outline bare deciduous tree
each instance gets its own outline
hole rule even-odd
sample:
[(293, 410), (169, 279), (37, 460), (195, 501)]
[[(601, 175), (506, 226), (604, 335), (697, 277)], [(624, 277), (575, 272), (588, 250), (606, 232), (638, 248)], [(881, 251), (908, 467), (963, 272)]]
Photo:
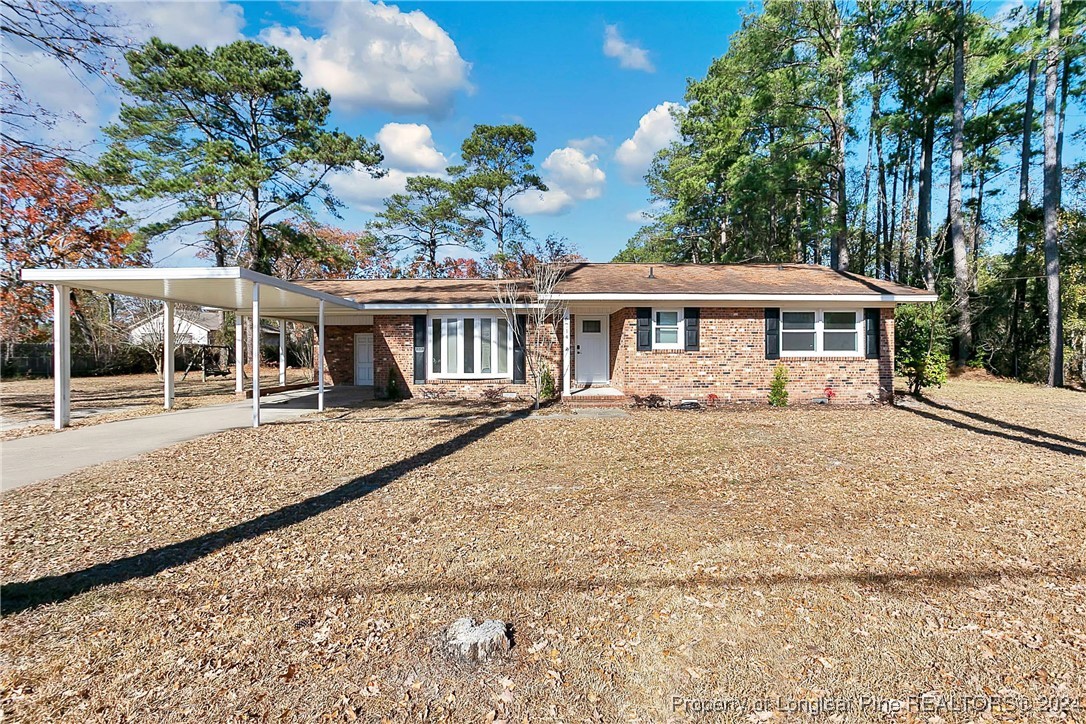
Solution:
[[(511, 330), (514, 343), (524, 345), (526, 376), (533, 388), (534, 406), (537, 410), (548, 387), (556, 387), (555, 374), (550, 365), (552, 345), (545, 331), (548, 325), (552, 325), (562, 307), (553, 297), (553, 291), (564, 275), (565, 265), (562, 261), (536, 261), (530, 265), (528, 279), (504, 279), (497, 283), (496, 300), (501, 307)], [(517, 323), (517, 318), (520, 314), (527, 318), (523, 330)]]
[(48, 157), (67, 154), (77, 149), (62, 147), (53, 147), (34, 139), (57, 124), (57, 113), (44, 108), (33, 99), (22, 84), (13, 57), (17, 52), (54, 58), (74, 77), (85, 83), (87, 78), (98, 77), (112, 83), (114, 56), (127, 48), (128, 42), (124, 36), (122, 24), (116, 21), (109, 5), (61, 0), (0, 0), (0, 40), (6, 48), (0, 85), (0, 105), (5, 121), (0, 132), (0, 137), (5, 145), (20, 148), (30, 148)]

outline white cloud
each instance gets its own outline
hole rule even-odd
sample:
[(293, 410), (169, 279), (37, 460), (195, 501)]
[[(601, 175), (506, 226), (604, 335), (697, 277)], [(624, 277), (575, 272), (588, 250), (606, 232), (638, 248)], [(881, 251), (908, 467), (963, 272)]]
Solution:
[[(3, 71), (0, 77), (6, 83), (17, 81), (30, 105), (11, 104), (21, 113), (28, 112), (35, 117), (27, 119), (12, 117), (9, 132), (15, 136), (68, 149), (81, 149), (94, 141), (103, 118), (100, 114), (97, 96), (106, 95), (103, 81), (96, 76), (76, 77), (58, 60), (43, 52), (23, 48), (5, 47)], [(37, 107), (44, 109), (45, 113), (36, 112)]]
[(664, 102), (655, 107), (642, 116), (634, 134), (620, 145), (615, 154), (615, 160), (623, 167), (626, 177), (632, 182), (639, 182), (649, 167), (656, 153), (680, 138), (676, 120), (671, 113), (680, 108), (679, 104), (671, 102)]
[(568, 146), (586, 152), (600, 149), (607, 145), (607, 140), (598, 135), (592, 135), (578, 139), (572, 139), (568, 142)]
[(408, 178), (424, 174), (444, 177), (448, 161), (446, 156), (436, 148), (430, 128), (424, 124), (387, 123), (375, 136), (385, 156), (386, 175), (374, 179), (362, 165), (356, 165), (351, 171), (336, 173), (330, 177), (329, 183), (334, 193), (355, 210), (369, 212), (382, 210), (384, 200), (393, 194), (405, 192)]
[(411, 174), (399, 169), (389, 169), (385, 175), (379, 178), (373, 178), (365, 168), (357, 164), (351, 171), (334, 174), (329, 179), (329, 184), (336, 195), (355, 210), (374, 212), (381, 210), (385, 199), (394, 194), (405, 192), (407, 179)]
[(431, 129), (425, 124), (388, 123), (377, 133), (376, 138), (385, 156), (385, 162), (389, 166), (407, 171), (431, 172), (442, 173), (448, 164), (447, 157), (435, 148)]
[(601, 194), (607, 175), (598, 167), (599, 157), (594, 154), (588, 156), (581, 150), (569, 146), (552, 152), (542, 164), (542, 169), (548, 173), (548, 186), (554, 185), (564, 190), (574, 199), (583, 200), (598, 198)]
[(318, 37), (305, 37), (297, 27), (272, 26), (261, 33), (262, 40), (288, 49), (308, 86), (325, 88), (332, 95), (333, 103), (352, 109), (381, 109), (394, 112), (424, 112), (434, 116), (443, 116), (450, 112), (456, 92), (471, 89), (468, 77), (471, 65), (463, 59), (448, 33), (421, 11), (401, 12), (397, 6), (380, 3), (344, 2), (321, 18), (324, 34)]
[(237, 4), (217, 1), (201, 2), (162, 2), (120, 3), (112, 5), (113, 10), (127, 26), (126, 30), (135, 36), (135, 40), (144, 41), (156, 36), (167, 42), (186, 48), (196, 45), (212, 48), (241, 39), (245, 21), (242, 7)]
[(548, 190), (544, 192), (530, 192), (517, 198), (514, 203), (516, 210), (525, 215), (555, 215), (567, 211), (578, 201), (595, 199), (601, 195), (607, 176), (598, 166), (599, 160), (597, 154), (586, 155), (582, 150), (568, 146), (553, 151), (541, 165)]
[(520, 213), (528, 216), (539, 215), (559, 215), (569, 210), (574, 205), (574, 199), (566, 192), (560, 188), (548, 186), (548, 190), (544, 192), (532, 191), (517, 197), (513, 202), (514, 208)]
[(627, 213), (624, 217), (629, 221), (642, 224), (646, 224), (652, 222), (662, 212), (666, 210), (667, 206), (664, 202), (657, 201), (648, 207), (635, 210)]
[(629, 42), (622, 38), (616, 25), (607, 25), (605, 29), (603, 51), (606, 56), (618, 59), (620, 67), (627, 69), (641, 70), (647, 72), (654, 72), (655, 68), (648, 56), (648, 52), (636, 44)]

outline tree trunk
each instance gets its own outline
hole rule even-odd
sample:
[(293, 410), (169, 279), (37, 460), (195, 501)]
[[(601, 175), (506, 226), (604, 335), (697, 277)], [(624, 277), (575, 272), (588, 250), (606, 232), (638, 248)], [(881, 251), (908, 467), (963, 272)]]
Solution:
[(212, 235), (213, 235), (212, 244), (214, 250), (216, 266), (221, 267), (227, 266), (226, 261), (225, 236), (225, 231), (221, 216), (222, 212), (221, 202), (217, 194), (212, 197), (213, 204), (216, 210), (216, 217), (213, 222)]
[(976, 211), (973, 221), (973, 229), (971, 247), (971, 289), (973, 293), (979, 293), (979, 280), (976, 271), (979, 265), (980, 245), (983, 241), (983, 227), (984, 221), (983, 212), (986, 181), (986, 174), (982, 163), (977, 172)]
[(888, 232), (888, 214), (886, 168), (883, 145), (883, 136), (881, 124), (880, 92), (877, 88), (879, 81), (876, 75), (875, 84), (876, 90), (873, 94), (873, 117), (880, 120), (875, 129), (875, 137), (877, 164), (876, 242), (876, 276), (885, 279), (890, 279), (890, 259), (891, 249), (889, 243), (890, 236)]
[[(1020, 164), (1019, 192), (1016, 219), (1016, 245), (1012, 270), (1016, 277), (1012, 301), (1011, 317), (1009, 327), (1010, 345), (1012, 352), (1012, 373), (1017, 379), (1020, 375), (1020, 361), (1022, 350), (1022, 339), (1021, 320), (1024, 310), (1027, 291), (1027, 283), (1024, 265), (1027, 252), (1026, 223), (1030, 208), (1029, 189), (1029, 178), (1035, 95), (1038, 66), (1037, 54), (1031, 56), (1028, 69), (1026, 93), (1023, 116)], [(1041, 0), (1037, 6), (1036, 22), (1039, 27), (1043, 23), (1045, 2)]]
[(1044, 146), (1044, 184), (1043, 199), (1044, 221), (1044, 250), (1048, 313), (1049, 339), (1049, 362), (1048, 385), (1052, 387), (1063, 387), (1062, 317), (1060, 287), (1060, 263), (1058, 243), (1058, 219), (1060, 199), (1060, 161), (1057, 145), (1057, 96), (1061, 62), (1060, 31), (1062, 0), (1051, 0), (1049, 4), (1048, 42), (1045, 71)]
[(933, 292), (935, 287), (931, 225), (933, 168), (932, 170), (935, 135), (935, 120), (928, 111), (924, 120), (923, 135), (921, 141), (921, 151), (919, 181), (915, 256), (916, 260), (916, 276), (922, 279), (926, 289)]
[(954, 278), (952, 303), (956, 314), (956, 360), (961, 366), (968, 362), (972, 345), (972, 331), (970, 309), (970, 287), (969, 256), (964, 227), (962, 208), (962, 180), (964, 160), (964, 122), (965, 88), (964, 66), (965, 48), (965, 0), (957, 0), (956, 25), (954, 41), (953, 82), (953, 105), (949, 191), (949, 222), (953, 261)]
[(913, 217), (912, 210), (915, 196), (914, 189), (916, 182), (915, 164), (916, 148), (915, 142), (910, 139), (907, 154), (907, 162), (902, 192), (904, 199), (900, 224), (901, 228), (898, 237), (899, 248), (898, 267), (898, 281), (905, 282), (913, 282), (915, 278), (906, 275), (908, 254), (907, 241), (911, 236), (910, 221)]
[(847, 245), (848, 232), (847, 225), (847, 191), (846, 174), (847, 114), (845, 92), (846, 84), (842, 44), (843, 32), (843, 18), (837, 8), (835, 0), (831, 0), (830, 4), (833, 14), (833, 52), (837, 62), (836, 79), (836, 105), (832, 130), (834, 147), (834, 171), (833, 175), (835, 187), (830, 191), (834, 196), (834, 228), (831, 246), (831, 268), (843, 271), (849, 269), (849, 253)]
[(856, 267), (861, 274), (867, 274), (870, 238), (868, 227), (868, 214), (870, 199), (870, 191), (874, 137), (873, 128), (875, 119), (873, 110), (871, 123), (869, 128), (866, 158), (863, 180), (863, 190), (861, 204), (862, 212), (860, 216), (860, 245)]
[[(886, 237), (885, 244), (887, 259), (887, 278), (902, 282), (903, 267), (899, 265), (895, 273), (891, 277), (891, 267), (894, 256), (894, 241), (896, 237), (897, 225), (897, 215), (899, 179), (905, 171), (900, 163), (893, 163), (893, 179), (888, 208), (888, 219), (885, 231)], [(900, 152), (900, 139), (894, 154), (894, 160)]]
[(251, 256), (250, 267), (255, 271), (262, 273), (270, 273), (270, 265), (263, 242), (259, 206), (259, 187), (252, 187), (250, 191), (248, 228), (250, 252)]

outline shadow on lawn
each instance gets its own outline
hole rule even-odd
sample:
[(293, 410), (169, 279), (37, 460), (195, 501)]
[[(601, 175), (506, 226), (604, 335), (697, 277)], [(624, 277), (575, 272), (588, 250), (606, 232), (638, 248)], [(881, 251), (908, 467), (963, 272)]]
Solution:
[(956, 408), (921, 397), (913, 397), (916, 401), (938, 410), (959, 415), (1001, 429), (997, 430), (982, 427), (914, 407), (898, 405), (898, 409), (958, 428), (1071, 455), (1086, 457), (1086, 442), (1052, 433), (1036, 428), (1026, 427), (973, 412)]
[(483, 438), (507, 424), (523, 417), (526, 413), (517, 413), (491, 419), (462, 433), (447, 441), (358, 477), (328, 491), (224, 529), (66, 574), (39, 578), (31, 581), (11, 583), (0, 588), (0, 615), (10, 615), (46, 604), (59, 603), (96, 588), (152, 576), (166, 570), (193, 562), (228, 546), (288, 527), (359, 499), (417, 469), (433, 463)]
[[(1074, 565), (1063, 568), (1036, 569), (1013, 567), (983, 567), (921, 571), (870, 571), (813, 573), (766, 573), (746, 572), (727, 575), (660, 576), (619, 578), (601, 576), (577, 579), (562, 577), (526, 580), (512, 574), (493, 579), (454, 578), (442, 579), (431, 577), (418, 581), (316, 587), (306, 592), (307, 596), (349, 599), (359, 596), (380, 595), (409, 595), (539, 593), (555, 594), (593, 592), (601, 589), (706, 590), (743, 586), (768, 588), (791, 585), (828, 585), (847, 583), (862, 587), (892, 589), (907, 593), (926, 586), (941, 590), (976, 587), (1007, 580), (1024, 581), (1046, 578), (1086, 579), (1086, 568)], [(133, 591), (133, 595), (161, 597), (162, 592)], [(186, 591), (182, 596), (195, 597), (204, 595), (197, 590)], [(295, 597), (299, 592), (296, 587), (284, 592)]]

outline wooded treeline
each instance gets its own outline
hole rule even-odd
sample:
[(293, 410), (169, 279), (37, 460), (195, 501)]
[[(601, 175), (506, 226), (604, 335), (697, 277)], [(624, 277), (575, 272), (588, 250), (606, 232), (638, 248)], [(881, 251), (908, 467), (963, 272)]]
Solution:
[(647, 177), (655, 213), (615, 260), (707, 263), (766, 262), (814, 263), (939, 291), (951, 358), (1005, 374), (1062, 385), (1064, 347), (1071, 349), (1071, 368), (1079, 378), (1086, 363), (1086, 283), (1081, 158), (1064, 167), (1065, 121), (1083, 95), (1082, 73), (1084, 4), (1045, 0), (998, 17), (984, 16), (965, 1), (899, 0), (850, 4), (821, 0), (800, 3), (772, 0), (746, 17), (725, 55), (712, 62), (704, 78), (689, 81), (685, 105), (676, 112), (682, 139), (658, 155)]

